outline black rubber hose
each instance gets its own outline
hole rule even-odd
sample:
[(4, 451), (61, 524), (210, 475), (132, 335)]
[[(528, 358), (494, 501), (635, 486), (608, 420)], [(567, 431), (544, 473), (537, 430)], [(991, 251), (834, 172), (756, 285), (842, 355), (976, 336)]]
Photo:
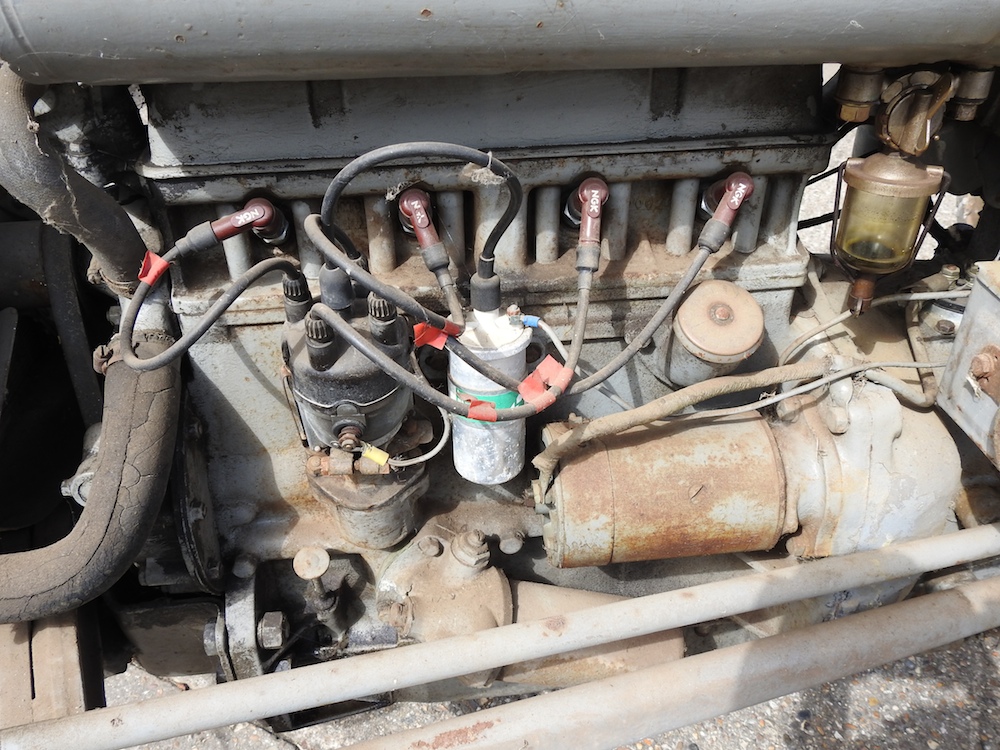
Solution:
[[(235, 280), (212, 305), (207, 312), (170, 347), (149, 358), (142, 358), (129, 346), (122, 346), (122, 359), (134, 370), (149, 371), (164, 367), (180, 358), (215, 324), (243, 292), (256, 281), (268, 274), (280, 270), (288, 276), (297, 276), (301, 273), (296, 262), (283, 258), (271, 258), (257, 263)], [(122, 342), (132, 342), (134, 328), (140, 309), (152, 288), (147, 282), (140, 282), (130, 303), (123, 314), (120, 325), (120, 338)], [(169, 262), (177, 255), (172, 249), (162, 257)]]
[(336, 333), (399, 383), (405, 386), (429, 403), (458, 416), (467, 417), (469, 410), (468, 404), (449, 397), (433, 388), (428, 382), (401, 366), (394, 360), (375, 346), (367, 339), (354, 329), (352, 325), (339, 314), (322, 303), (318, 303), (313, 306), (311, 313), (328, 323)]
[[(101, 439), (97, 464), (86, 506), (71, 532), (61, 540), (42, 548), (0, 556), (0, 623), (33, 620), (73, 609), (101, 595), (125, 573), (142, 549), (162, 503), (171, 466), (179, 414), (180, 382), (178, 366), (140, 373), (133, 370), (121, 361), (113, 361), (107, 369)], [(166, 349), (171, 340), (164, 335), (142, 332), (139, 350), (148, 355)]]
[(324, 226), (333, 227), (336, 208), (341, 195), (351, 181), (361, 173), (381, 164), (408, 158), (427, 158), (452, 159), (473, 163), (488, 169), (505, 180), (509, 195), (508, 206), (486, 241), (479, 264), (488, 264), (492, 275), (492, 265), (496, 247), (501, 237), (518, 213), (523, 197), (523, 190), (517, 177), (504, 163), (489, 154), (470, 147), (448, 143), (428, 141), (424, 142), (412, 142), (390, 145), (373, 150), (353, 160), (341, 170), (328, 187), (324, 195), (320, 215)]
[(520, 380), (501, 371), (476, 355), (476, 354), (454, 337), (449, 337), (445, 345), (445, 349), (456, 356), (479, 373), (494, 383), (508, 390), (516, 392), (521, 385)]
[(593, 374), (573, 384), (567, 391), (567, 395), (578, 395), (600, 384), (616, 373), (640, 350), (646, 345), (656, 331), (670, 316), (712, 252), (707, 247), (699, 246), (694, 257), (682, 278), (670, 293), (647, 324), (626, 348), (615, 357), (609, 363)]
[(115, 294), (130, 295), (137, 284), (136, 276), (146, 251), (145, 244), (125, 212), (112, 197), (68, 166), (44, 139), (29, 129), (34, 123), (33, 106), (38, 88), (26, 83), (5, 64), (0, 67), (0, 182), (13, 197), (37, 213), (43, 221), (74, 237), (91, 252), (107, 285)]
[(312, 214), (304, 220), (303, 226), (307, 236), (328, 262), (341, 269), (353, 280), (369, 291), (390, 302), (419, 321), (448, 332), (460, 333), (464, 327), (424, 307), (414, 298), (392, 285), (378, 279), (362, 267), (337, 246), (324, 232), (320, 224), (320, 215)]

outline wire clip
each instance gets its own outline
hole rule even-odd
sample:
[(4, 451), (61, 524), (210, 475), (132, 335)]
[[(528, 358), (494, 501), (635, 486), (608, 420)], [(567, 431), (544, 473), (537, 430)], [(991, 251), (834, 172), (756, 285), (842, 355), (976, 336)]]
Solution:
[(147, 250), (142, 263), (138, 276), (138, 280), (147, 284), (152, 287), (169, 267), (169, 263), (159, 256)]
[(390, 460), (390, 455), (385, 451), (369, 443), (362, 443), (362, 450), (361, 457), (370, 459), (376, 464), (381, 467), (385, 466)]

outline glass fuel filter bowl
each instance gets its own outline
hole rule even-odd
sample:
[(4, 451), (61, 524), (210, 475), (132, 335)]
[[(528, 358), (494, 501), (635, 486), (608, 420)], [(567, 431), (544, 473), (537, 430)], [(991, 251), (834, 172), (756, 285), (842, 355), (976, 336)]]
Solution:
[(856, 274), (849, 301), (851, 310), (856, 314), (863, 312), (871, 301), (877, 277), (897, 272), (909, 266), (919, 245), (918, 235), (924, 222), (930, 197), (941, 191), (946, 176), (943, 167), (923, 165), (899, 153), (875, 153), (867, 158), (852, 158), (847, 161), (843, 170), (843, 180), (847, 185), (846, 195), (836, 231), (833, 249), (839, 263)]

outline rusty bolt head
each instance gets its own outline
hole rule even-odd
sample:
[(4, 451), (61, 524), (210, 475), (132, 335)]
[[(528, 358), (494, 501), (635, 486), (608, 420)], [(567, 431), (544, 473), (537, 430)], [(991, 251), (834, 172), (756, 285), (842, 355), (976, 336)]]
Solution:
[(328, 472), (328, 461), (323, 460), (328, 457), (319, 454), (311, 454), (306, 461), (306, 470), (307, 474), (314, 477), (325, 476)]
[(944, 264), (941, 269), (941, 273), (944, 278), (950, 281), (955, 281), (959, 279), (961, 275), (961, 270), (958, 265), (950, 264)]
[(938, 333), (944, 336), (954, 336), (955, 332), (955, 325), (952, 321), (944, 319), (936, 321), (935, 328)]
[(709, 314), (711, 319), (718, 324), (728, 324), (732, 322), (734, 315), (733, 309), (728, 304), (722, 303), (717, 303), (711, 307)]
[(520, 316), (522, 311), (517, 304), (510, 304), (506, 310), (506, 314), (510, 317), (514, 318)]
[(470, 568), (479, 569), (485, 568), (489, 562), (489, 552), (484, 533), (479, 530), (473, 530), (458, 535), (452, 539), (451, 550), (454, 557), (459, 563)]
[(278, 650), (285, 644), (289, 631), (288, 620), (281, 611), (266, 612), (258, 623), (257, 630), (257, 640), (260, 648), (266, 650)]
[(998, 363), (996, 355), (989, 352), (983, 352), (973, 357), (970, 364), (970, 372), (976, 379), (990, 378), (996, 371)]
[(442, 541), (438, 538), (433, 536), (424, 536), (418, 543), (418, 548), (426, 557), (437, 557), (442, 553), (443, 549)]

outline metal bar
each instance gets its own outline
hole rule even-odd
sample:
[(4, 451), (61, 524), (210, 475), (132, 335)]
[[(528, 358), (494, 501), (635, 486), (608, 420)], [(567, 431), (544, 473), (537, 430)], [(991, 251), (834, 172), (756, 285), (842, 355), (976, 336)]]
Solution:
[(693, 240), (694, 222), (698, 198), (699, 179), (681, 179), (675, 181), (672, 186), (671, 200), (666, 241), (666, 250), (669, 255), (678, 256), (686, 255), (693, 248)]
[[(252, 264), (252, 253), (249, 239), (246, 234), (238, 234), (222, 242), (223, 249), (230, 279), (235, 280), (248, 271)], [(217, 208), (217, 214), (220, 218), (238, 211), (240, 207), (235, 204), (219, 204)]]
[(129, 746), (387, 692), (407, 687), (644, 635), (842, 590), (911, 576), (1000, 554), (1000, 526), (996, 524), (762, 573), (758, 573), (568, 613), (556, 618), (515, 624), (466, 635), (271, 674), (128, 705), (90, 711), (82, 715), (0, 731), (0, 747), (9, 750), (71, 746), (76, 750), (104, 750)]
[(559, 256), (559, 231), (561, 211), (560, 200), (560, 188), (556, 186), (544, 186), (536, 188), (533, 192), (536, 201), (535, 212), (535, 259), (537, 263), (544, 264), (556, 263)]
[(605, 260), (616, 261), (626, 260), (627, 250), (626, 244), (632, 183), (628, 182), (611, 183), (609, 188), (610, 192), (606, 212), (607, 217), (604, 224), (602, 247), (602, 256)]
[(708, 719), (943, 645), (1000, 625), (1000, 578), (994, 578), (807, 628), (671, 662), (667, 664), (535, 697), (352, 746), (351, 750), (410, 750), (446, 746), (445, 739), (459, 736), (464, 750), (501, 750), (564, 747), (586, 750), (602, 750)]
[(765, 3), (724, 3), (707, 7), (675, 0), (636, 3), (631, 0), (577, 0), (571, 4), (513, 0), (500, 4), (461, 0), (422, 9), (400, 1), (378, 4), (347, 2), (313, 3), (276, 2), (264, 12), (248, 12), (239, 0), (185, 4), (181, 13), (171, 3), (138, 3), (120, 0), (69, 8), (62, 0), (23, 0), (5, 4), (0, 20), (0, 55), (24, 78), (41, 83), (64, 82), (115, 84), (234, 80), (303, 80), (386, 77), (399, 75), (496, 74), (580, 68), (632, 68), (840, 62), (892, 66), (954, 59), (977, 64), (1000, 63), (1000, 20), (994, 0), (915, 4), (906, 0), (840, 0), (775, 0)]
[(464, 193), (460, 191), (440, 191), (436, 196), (441, 238), (449, 254), (452, 272), (461, 275), (466, 273), (466, 247), (464, 201)]
[(309, 239), (302, 228), (304, 221), (313, 211), (308, 202), (301, 200), (291, 201), (291, 208), (296, 229), (296, 240), (300, 263), (303, 274), (308, 278), (313, 279), (317, 278), (319, 270), (323, 264), (323, 260), (318, 250)]
[[(500, 184), (477, 185), (475, 192), (475, 258), (479, 258), (489, 235), (507, 208), (508, 200), (508, 191)], [(527, 264), (527, 207), (530, 197), (530, 192), (525, 198), (516, 216), (498, 243), (495, 250), (496, 266), (497, 270), (512, 271), (523, 269)]]
[(760, 225), (762, 220), (768, 181), (767, 176), (756, 176), (754, 180), (754, 190), (751, 196), (741, 208), (733, 228), (732, 237), (734, 251), (746, 254), (751, 253), (757, 248)]
[(364, 196), (364, 210), (368, 234), (368, 248), (370, 268), (371, 272), (376, 275), (389, 273), (396, 268), (396, 261), (394, 219), (391, 208), (384, 195)]

